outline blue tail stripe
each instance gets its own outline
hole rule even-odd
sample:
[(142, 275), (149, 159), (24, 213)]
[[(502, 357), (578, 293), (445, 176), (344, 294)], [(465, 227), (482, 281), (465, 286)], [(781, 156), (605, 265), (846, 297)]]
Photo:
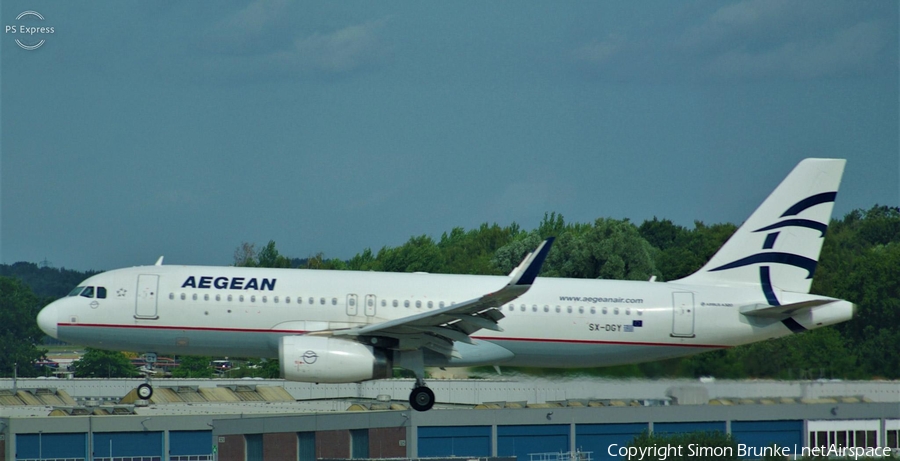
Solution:
[(781, 321), (793, 333), (801, 333), (808, 330), (800, 324), (794, 318), (790, 317)]
[(760, 263), (773, 263), (789, 265), (807, 270), (808, 274), (807, 279), (811, 279), (815, 271), (817, 265), (817, 261), (803, 256), (788, 253), (776, 252), (770, 252), (768, 253), (758, 253), (727, 264), (711, 269), (710, 272), (730, 269)]
[(781, 217), (796, 215), (805, 210), (821, 203), (834, 202), (836, 197), (837, 191), (833, 192), (825, 192), (811, 196), (795, 204), (782, 214)]
[(764, 243), (763, 248), (764, 249), (772, 249), (779, 234), (779, 232), (773, 232), (775, 233), (768, 234)]
[(790, 219), (777, 223), (756, 230), (753, 232), (759, 232), (788, 227), (802, 227), (820, 231), (820, 237), (824, 237), (827, 229), (827, 225), (819, 222), (805, 219)]
[(770, 274), (770, 270), (769, 266), (762, 266), (759, 268), (760, 278), (760, 282), (767, 301), (772, 306), (779, 306), (781, 305), (774, 292), (771, 281)]

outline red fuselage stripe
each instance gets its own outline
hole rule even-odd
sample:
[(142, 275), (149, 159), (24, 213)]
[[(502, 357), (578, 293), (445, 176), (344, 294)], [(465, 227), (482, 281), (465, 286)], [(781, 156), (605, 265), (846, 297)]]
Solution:
[[(127, 329), (160, 330), (198, 331), (242, 333), (270, 333), (303, 334), (308, 332), (304, 330), (249, 329), (232, 328), (194, 327), (177, 326), (143, 325), (83, 324), (59, 323), (58, 328), (72, 327), (115, 328)], [(556, 343), (581, 344), (607, 344), (641, 346), (659, 346), (705, 348), (728, 348), (732, 346), (701, 344), (690, 344), (616, 341), (562, 339), (544, 338), (508, 338), (472, 336), (472, 339), (495, 342), (510, 341)]]

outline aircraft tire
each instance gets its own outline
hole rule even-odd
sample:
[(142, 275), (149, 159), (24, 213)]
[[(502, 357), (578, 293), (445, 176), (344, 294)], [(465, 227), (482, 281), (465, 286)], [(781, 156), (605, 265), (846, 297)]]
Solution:
[(137, 388), (137, 395), (140, 399), (144, 400), (148, 400), (152, 397), (153, 393), (153, 389), (151, 385), (146, 383), (142, 383)]
[(413, 389), (410, 395), (409, 401), (411, 406), (414, 410), (422, 412), (430, 410), (433, 406), (435, 402), (435, 397), (433, 392), (429, 387), (421, 386)]

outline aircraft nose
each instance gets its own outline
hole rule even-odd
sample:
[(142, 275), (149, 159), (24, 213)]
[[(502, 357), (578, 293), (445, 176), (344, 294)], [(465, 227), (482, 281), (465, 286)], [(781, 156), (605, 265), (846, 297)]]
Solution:
[(53, 338), (57, 338), (58, 318), (58, 307), (55, 302), (43, 308), (39, 313), (37, 317), (37, 322), (40, 329), (45, 333)]

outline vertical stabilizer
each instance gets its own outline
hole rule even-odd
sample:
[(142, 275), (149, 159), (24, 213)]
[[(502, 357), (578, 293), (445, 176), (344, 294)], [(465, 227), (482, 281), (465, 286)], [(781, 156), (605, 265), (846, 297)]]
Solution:
[(759, 284), (772, 305), (778, 305), (774, 289), (808, 294), (846, 161), (842, 159), (806, 159), (802, 160), (703, 268), (691, 275), (675, 282), (681, 283), (719, 285)]

